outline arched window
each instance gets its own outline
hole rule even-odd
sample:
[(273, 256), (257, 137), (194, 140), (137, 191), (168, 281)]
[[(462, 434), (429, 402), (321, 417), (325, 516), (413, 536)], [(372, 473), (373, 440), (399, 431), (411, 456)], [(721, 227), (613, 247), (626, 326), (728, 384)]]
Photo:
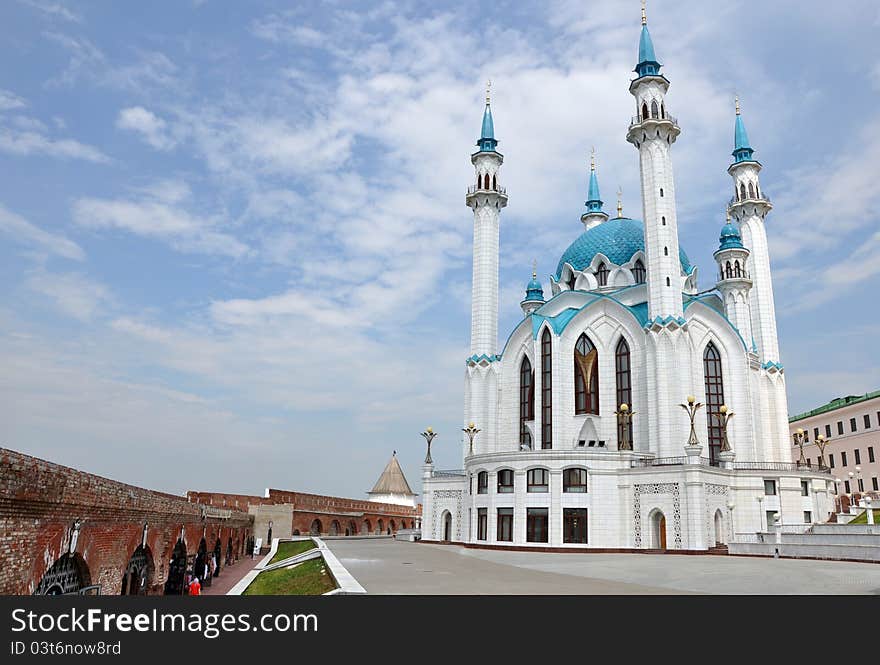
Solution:
[(660, 106), (661, 114), (661, 118), (665, 119), (666, 118), (665, 105), (662, 101), (661, 104), (661, 108)]
[(651, 108), (651, 117), (654, 118), (658, 118), (659, 114), (659, 110), (656, 101), (652, 101)]
[(664, 256), (668, 256), (668, 247), (666, 246), (664, 246)]
[(587, 493), (587, 473), (586, 469), (580, 468), (572, 468), (563, 470), (563, 493)]
[(598, 352), (586, 335), (582, 334), (576, 343), (574, 357), (575, 391), (575, 414), (599, 414)]
[(717, 464), (722, 441), (722, 433), (720, 425), (716, 417), (720, 412), (720, 408), (724, 401), (724, 394), (721, 356), (714, 344), (710, 342), (703, 353), (706, 402), (710, 464)]
[(484, 189), (488, 190), (489, 188), (489, 176), (487, 172), (484, 177)]
[(664, 191), (662, 187), (661, 187), (659, 191), (661, 199), (663, 196), (664, 198)]
[(666, 279), (666, 285), (667, 287), (671, 286), (671, 282), (670, 277), (667, 276)]
[(754, 193), (754, 188), (752, 183), (750, 182), (748, 185), (748, 190), (750, 200), (755, 198)]
[(740, 188), (741, 200), (745, 200), (746, 198), (746, 191), (745, 184), (741, 182)]
[(576, 276), (573, 271), (567, 283), (569, 289), (571, 290), (575, 290), (576, 280)]
[(643, 102), (642, 109), (642, 118), (643, 120), (648, 118), (649, 117), (647, 104)]
[(644, 265), (641, 260), (637, 260), (633, 268), (632, 272), (634, 279), (635, 283), (640, 284), (645, 283), (646, 279), (646, 273)]
[(552, 449), (552, 353), (551, 336), (549, 330), (545, 328), (542, 338), (541, 348), (542, 352), (541, 366), (542, 372), (542, 438), (541, 445), (542, 449)]
[(498, 176), (494, 175), (492, 177), (492, 188), (493, 190), (497, 190), (497, 177)]
[(549, 491), (549, 473), (547, 469), (535, 468), (527, 471), (527, 492), (532, 493), (545, 493)]
[(521, 364), (520, 377), (520, 442), (521, 446), (531, 448), (532, 444), (531, 435), (526, 423), (534, 419), (534, 376), (531, 364), (528, 357), (524, 357)]
[[(616, 402), (618, 406), (625, 403), (632, 409), (631, 366), (630, 350), (628, 344), (624, 338), (621, 338), (617, 345), (615, 352), (616, 392)], [(632, 444), (633, 439), (632, 434), (632, 423), (630, 418), (626, 440)], [(618, 424), (618, 441), (623, 441), (623, 432), (622, 425)]]
[(738, 260), (736, 260), (734, 264), (734, 274), (737, 278), (741, 276), (741, 269), (740, 264)]
[(662, 225), (665, 226), (666, 226), (666, 220), (665, 216), (662, 216), (661, 221), (662, 219)]
[(729, 261), (727, 261), (726, 264), (725, 268), (726, 278), (731, 278), (732, 276), (732, 272), (731, 265)]
[(607, 286), (607, 280), (609, 272), (604, 262), (601, 262), (597, 268), (596, 272), (596, 276), (599, 287), (603, 287)]

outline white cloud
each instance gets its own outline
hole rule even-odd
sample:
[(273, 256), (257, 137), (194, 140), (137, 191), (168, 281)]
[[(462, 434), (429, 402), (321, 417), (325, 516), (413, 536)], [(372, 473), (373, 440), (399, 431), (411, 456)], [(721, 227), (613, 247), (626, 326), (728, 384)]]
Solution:
[(85, 258), (85, 254), (81, 247), (74, 242), (60, 235), (50, 233), (29, 222), (21, 216), (9, 210), (0, 203), (0, 230), (10, 235), (13, 239), (52, 255), (82, 262)]
[(29, 276), (26, 283), (31, 290), (50, 298), (62, 312), (74, 318), (84, 322), (90, 321), (98, 311), (100, 306), (112, 299), (109, 290), (102, 284), (91, 279), (80, 273), (66, 273), (60, 274), (50, 273), (40, 269)]
[(68, 22), (81, 23), (82, 17), (68, 8), (67, 6), (59, 2), (52, 2), (48, 0), (18, 0), (19, 3), (28, 6), (41, 12), (49, 18), (57, 18)]
[(8, 90), (0, 89), (0, 111), (4, 111), (26, 107), (26, 102), (21, 98)]
[(150, 111), (140, 106), (121, 109), (116, 123), (118, 128), (136, 132), (151, 146), (158, 150), (169, 150), (174, 147), (175, 142), (168, 134), (167, 123)]
[(40, 132), (27, 130), (20, 131), (7, 127), (0, 126), (0, 151), (21, 156), (42, 155), (63, 159), (75, 159), (98, 163), (108, 163), (111, 159), (97, 148), (72, 139), (53, 139)]

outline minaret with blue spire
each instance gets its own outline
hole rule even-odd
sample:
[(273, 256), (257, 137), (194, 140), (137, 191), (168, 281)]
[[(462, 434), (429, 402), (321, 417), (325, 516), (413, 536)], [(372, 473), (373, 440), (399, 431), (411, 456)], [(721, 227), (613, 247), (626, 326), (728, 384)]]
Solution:
[(772, 209), (772, 204), (762, 191), (759, 175), (763, 166), (755, 158), (742, 115), (738, 96), (735, 102), (734, 148), (732, 152), (733, 162), (728, 169), (734, 184), (734, 195), (729, 202), (729, 212), (742, 237), (742, 243), (750, 252), (748, 267), (754, 285), (750, 293), (752, 325), (755, 341), (762, 363), (775, 371), (779, 369), (779, 350), (769, 253), (765, 225), (766, 216)]
[(740, 232), (732, 222), (728, 211), (726, 224), (722, 227), (719, 239), (719, 249), (713, 254), (719, 269), (716, 287), (722, 296), (726, 316), (748, 344), (751, 344), (752, 332), (750, 293), (752, 286), (748, 265), (749, 251), (743, 244)]
[[(470, 356), (466, 359), (466, 402), (463, 423), (476, 423), (482, 433), (474, 442), (475, 453), (486, 452), (492, 449), (497, 435), (493, 405), (496, 394), (498, 363), (497, 346), (499, 310), (499, 245), (501, 210), (507, 205), (508, 197), (501, 183), (500, 169), (504, 158), (496, 149), (498, 143), (495, 138), (490, 96), (490, 84), (487, 84), (485, 105), (480, 138), (477, 144), (478, 150), (471, 155), (471, 161), (475, 169), (475, 178), (466, 195), (466, 205), (473, 210), (474, 219)], [(462, 442), (462, 457), (470, 453), (468, 444)]]
[(585, 203), (586, 207), (586, 212), (580, 217), (586, 231), (602, 223), (609, 219), (609, 215), (602, 210), (603, 202), (600, 197), (598, 181), (596, 171), (595, 150), (591, 152), (590, 175), (588, 193), (588, 198)]
[(682, 289), (683, 279), (679, 258), (679, 245), (671, 148), (681, 131), (674, 117), (668, 114), (665, 102), (670, 83), (660, 72), (661, 68), (648, 27), (644, 1), (642, 11), (642, 25), (639, 46), (639, 59), (635, 69), (637, 76), (630, 84), (630, 91), (636, 102), (636, 114), (632, 119), (626, 138), (639, 152), (645, 243), (649, 320), (665, 322), (661, 327), (679, 325), (683, 315)]

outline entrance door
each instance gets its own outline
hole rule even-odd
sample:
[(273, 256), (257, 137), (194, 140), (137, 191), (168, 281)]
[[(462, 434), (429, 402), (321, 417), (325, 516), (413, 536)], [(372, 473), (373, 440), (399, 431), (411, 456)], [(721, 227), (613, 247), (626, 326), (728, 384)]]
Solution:
[(451, 514), (447, 512), (444, 518), (444, 541), (451, 541), (452, 525), (452, 519)]
[(666, 520), (664, 515), (661, 514), (659, 522), (659, 543), (661, 549), (667, 549), (666, 524)]

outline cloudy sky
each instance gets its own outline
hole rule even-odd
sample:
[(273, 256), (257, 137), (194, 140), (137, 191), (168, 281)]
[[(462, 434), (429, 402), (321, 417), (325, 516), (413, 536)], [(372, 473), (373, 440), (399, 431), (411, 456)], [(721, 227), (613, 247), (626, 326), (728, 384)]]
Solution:
[[(590, 145), (597, 148), (605, 209), (612, 210), (619, 185), (626, 213), (640, 217), (637, 152), (624, 139), (633, 104), (627, 88), (638, 50), (639, 1), (329, 3), (174, 1), (145, 3), (5, 0), (0, 10), (0, 445), (140, 485), (176, 492), (191, 488), (257, 493), (267, 486), (359, 496), (373, 484), (394, 449), (417, 490), (425, 425), (439, 430), (434, 457), (440, 468), (457, 468), (464, 364), (468, 349), (472, 215), (464, 205), (487, 77), (493, 80), (493, 108), (510, 200), (502, 221), (501, 344), (520, 317), (519, 303), (534, 258), (544, 279), (580, 231)], [(828, 4), (823, 0), (652, 0), (648, 12), (657, 52), (672, 83), (667, 105), (683, 129), (674, 151), (681, 243), (701, 271), (701, 288), (712, 288), (712, 256), (732, 185), (726, 171), (732, 149), (734, 92), (739, 92), (756, 157), (765, 165), (761, 183), (776, 207), (768, 220), (782, 350), (792, 414), (839, 395), (879, 389), (877, 292), (880, 285), (880, 190), (877, 186), (880, 122), (880, 5), (872, 0)]]

